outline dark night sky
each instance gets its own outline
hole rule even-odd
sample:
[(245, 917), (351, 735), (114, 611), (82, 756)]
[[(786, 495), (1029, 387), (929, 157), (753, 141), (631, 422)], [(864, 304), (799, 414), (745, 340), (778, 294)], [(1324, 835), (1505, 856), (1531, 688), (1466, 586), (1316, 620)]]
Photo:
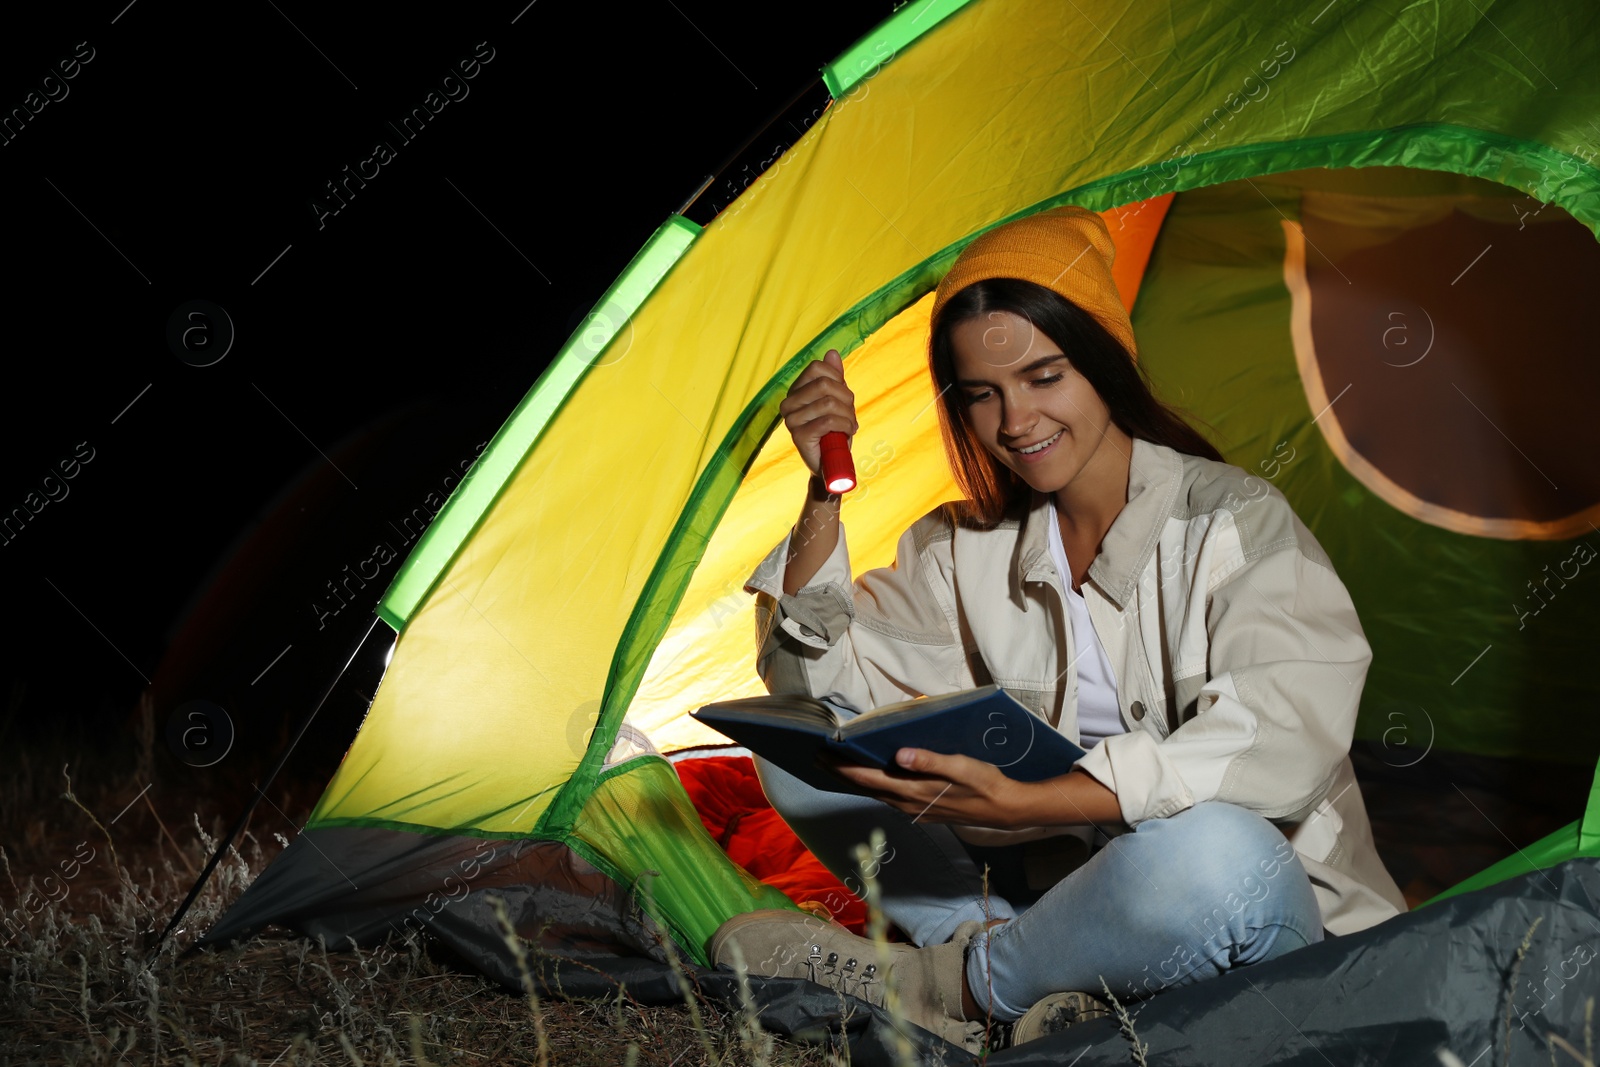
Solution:
[[(337, 668), (397, 563), (346, 610), (327, 614), (326, 583), (359, 562), (409, 514), (494, 432), (583, 316), (656, 227), (842, 49), (890, 13), (892, 5), (833, 2), (774, 12), (713, 0), (607, 5), (525, 0), (460, 9), (298, 7), (283, 0), (238, 6), (119, 0), (104, 5), (57, 7), (0, 37), (0, 114), (55, 96), (0, 143), (0, 186), (7, 201), (2, 515), (21, 507), (0, 548), (8, 611), (0, 748), (64, 733), (117, 745), (146, 682), (156, 683), (158, 724), (183, 700), (212, 699), (268, 735), (301, 711)], [(222, 306), (236, 331), (227, 355), (209, 367), (190, 366), (167, 343), (168, 319), (193, 299)], [(389, 128), (474, 55), (488, 57), (411, 142)], [(380, 139), (395, 152), (337, 214), (317, 218), (325, 184), (367, 160)], [(348, 707), (326, 743), (336, 759), (356, 721)], [(780, 124), (759, 142), (788, 143)]]

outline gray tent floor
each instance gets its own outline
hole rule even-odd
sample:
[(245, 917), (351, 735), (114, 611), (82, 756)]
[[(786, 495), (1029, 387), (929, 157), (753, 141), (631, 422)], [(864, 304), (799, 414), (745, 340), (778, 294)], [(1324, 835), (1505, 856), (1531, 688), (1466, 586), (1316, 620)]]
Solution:
[[(1439, 1050), (1451, 1051), (1465, 1064), (1550, 1062), (1553, 1035), (1585, 1048), (1585, 1017), (1600, 989), (1600, 886), (1600, 860), (1577, 859), (1406, 913), (1361, 933), (1334, 938), (1264, 963), (1127, 1006), (1128, 1027), (1113, 1019), (1096, 1020), (987, 1057), (994, 1067), (1104, 1067), (1133, 1063), (1131, 1033), (1151, 1063), (1182, 1063), (1185, 1067), (1423, 1065), (1440, 1064)], [(919, 1064), (971, 1064), (973, 1057), (876, 1008), (800, 980), (750, 979), (751, 992), (763, 1027), (798, 1039), (837, 1042), (841, 1029), (848, 1037), (850, 1062), (857, 1067), (896, 1065), (897, 1033), (912, 1036)], [(640, 1001), (671, 1002), (682, 996), (668, 966), (635, 958), (613, 972)], [(546, 990), (573, 996), (613, 996), (616, 989), (587, 964), (541, 975)], [(700, 992), (737, 1008), (737, 979), (728, 971), (691, 971)]]
[[(992, 1064), (1123, 1064), (1131, 1061), (1130, 1029), (1153, 1062), (1208, 1064), (1435, 1064), (1445, 1048), (1466, 1064), (1549, 1062), (1552, 1034), (1585, 1048), (1585, 1011), (1600, 985), (1600, 860), (1577, 859), (1409, 912), (1361, 933), (1334, 938), (1268, 962), (1129, 1005), (1127, 1026), (1103, 1018), (989, 1057)], [(546, 995), (612, 999), (621, 983), (638, 1003), (681, 1003), (682, 991), (664, 950), (667, 939), (631, 894), (562, 845), (347, 828), (306, 831), (262, 874), (203, 941), (209, 945), (249, 936), (267, 924), (285, 925), (329, 944), (372, 944), (405, 927), (423, 928), (461, 965), (520, 992), (520, 970), (499, 930), (497, 903), (533, 952), (535, 977)], [(894, 1064), (901, 1035), (910, 1037), (921, 1063), (968, 1063), (969, 1055), (870, 1006), (800, 980), (751, 979), (761, 1024), (778, 1034), (836, 1043), (845, 1034), (853, 1065)], [(736, 978), (726, 971), (688, 968), (703, 994), (738, 1008)], [(447, 900), (435, 890), (453, 876), (464, 892)]]

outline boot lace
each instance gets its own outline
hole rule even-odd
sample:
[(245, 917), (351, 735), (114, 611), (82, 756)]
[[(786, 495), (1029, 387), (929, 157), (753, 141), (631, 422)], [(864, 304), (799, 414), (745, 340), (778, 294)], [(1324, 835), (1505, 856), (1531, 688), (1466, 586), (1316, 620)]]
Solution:
[(877, 963), (862, 964), (855, 957), (848, 957), (841, 961), (839, 953), (831, 951), (824, 956), (821, 944), (812, 944), (806, 960), (808, 980), (845, 994), (853, 996), (879, 1006), (884, 1003), (884, 988)]

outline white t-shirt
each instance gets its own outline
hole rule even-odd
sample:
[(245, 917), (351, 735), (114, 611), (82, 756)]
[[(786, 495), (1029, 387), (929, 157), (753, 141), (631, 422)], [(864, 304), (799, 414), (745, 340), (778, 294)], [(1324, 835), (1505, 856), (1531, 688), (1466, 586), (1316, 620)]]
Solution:
[(1072, 573), (1060, 533), (1058, 516), (1052, 501), (1048, 534), (1050, 551), (1066, 592), (1069, 618), (1075, 645), (1078, 677), (1077, 718), (1081, 746), (1086, 749), (1092, 748), (1107, 736), (1127, 732), (1121, 718), (1114, 673), (1104, 649), (1094, 630), (1083, 596), (1072, 589)]

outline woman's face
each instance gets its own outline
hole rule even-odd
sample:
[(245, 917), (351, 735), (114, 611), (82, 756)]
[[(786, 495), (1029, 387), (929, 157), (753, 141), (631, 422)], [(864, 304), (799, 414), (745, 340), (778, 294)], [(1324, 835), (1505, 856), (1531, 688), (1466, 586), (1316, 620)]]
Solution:
[(1088, 380), (1078, 373), (1059, 347), (1027, 319), (1010, 311), (993, 311), (955, 325), (951, 332), (955, 375), (954, 390), (980, 443), (1002, 464), (1039, 492), (1054, 493), (1073, 483), (1101, 447), (1112, 424), (1110, 412)]

